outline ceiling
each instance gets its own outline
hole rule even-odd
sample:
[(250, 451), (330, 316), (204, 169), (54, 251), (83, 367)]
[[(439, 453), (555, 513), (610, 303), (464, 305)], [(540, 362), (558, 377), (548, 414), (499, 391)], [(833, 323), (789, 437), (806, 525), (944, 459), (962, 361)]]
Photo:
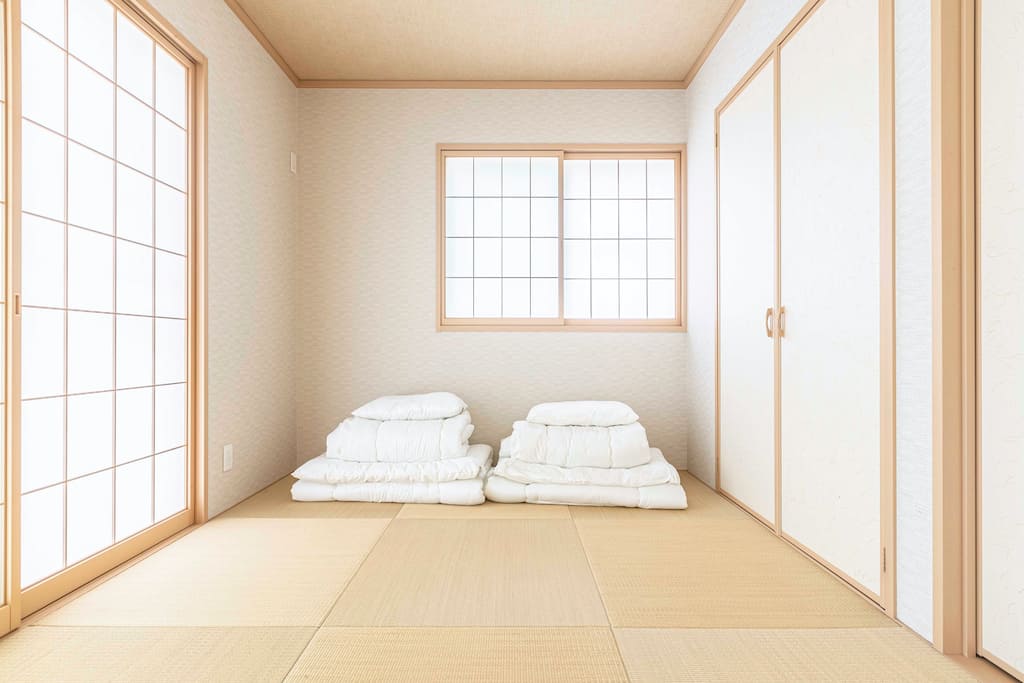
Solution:
[(250, 28), (298, 80), (475, 81), (683, 81), (727, 17), (735, 0), (227, 0), (251, 19)]

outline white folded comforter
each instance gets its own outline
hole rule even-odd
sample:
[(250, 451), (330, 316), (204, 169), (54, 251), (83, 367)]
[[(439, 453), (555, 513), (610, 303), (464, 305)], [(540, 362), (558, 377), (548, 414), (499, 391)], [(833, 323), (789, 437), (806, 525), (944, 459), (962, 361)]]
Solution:
[(666, 461), (661, 451), (656, 448), (650, 448), (650, 462), (633, 467), (623, 468), (583, 467), (564, 467), (546, 464), (526, 462), (513, 457), (507, 449), (507, 438), (502, 444), (499, 460), (494, 469), (494, 474), (514, 482), (526, 484), (547, 484), (632, 487), (652, 486), (662, 484), (679, 484), (680, 480), (678, 471)]
[(687, 505), (686, 495), (681, 485), (668, 483), (651, 486), (632, 487), (628, 486), (601, 486), (574, 484), (548, 484), (542, 483), (526, 484), (512, 481), (493, 473), (486, 479), (485, 494), (488, 500), (503, 503), (565, 504), (572, 505), (644, 508), (649, 509), (685, 509)]
[(332, 484), (446, 482), (478, 478), (489, 469), (492, 449), (489, 445), (478, 444), (469, 447), (467, 456), (426, 462), (353, 462), (331, 458), (321, 455), (305, 463), (293, 472), (292, 477), (309, 482)]
[(293, 500), (309, 502), (318, 501), (345, 501), (474, 505), (482, 504), (485, 499), (483, 491), (485, 480), (481, 477), (471, 479), (443, 482), (402, 483), (398, 482), (376, 483), (355, 483), (333, 484), (301, 480), (294, 482), (291, 491)]
[(525, 462), (553, 465), (564, 467), (587, 467), (610, 468), (634, 467), (648, 463), (651, 458), (650, 449), (645, 430), (639, 422), (626, 425), (608, 427), (592, 426), (558, 426), (538, 424), (526, 421), (518, 421), (513, 424), (513, 431), (503, 446), (512, 458)]
[(328, 435), (326, 458), (357, 462), (425, 462), (443, 459), (465, 457), (469, 448), (468, 440), (474, 429), (469, 411), (465, 410), (454, 417), (431, 420), (376, 420), (352, 416), (346, 419)]

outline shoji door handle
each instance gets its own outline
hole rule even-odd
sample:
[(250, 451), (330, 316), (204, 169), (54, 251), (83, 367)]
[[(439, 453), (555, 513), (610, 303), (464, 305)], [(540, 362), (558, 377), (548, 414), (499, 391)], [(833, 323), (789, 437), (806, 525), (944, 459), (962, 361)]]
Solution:
[(779, 312), (778, 316), (779, 320), (779, 337), (781, 338), (785, 337), (785, 332), (786, 310), (784, 306), (779, 308)]
[(772, 338), (774, 335), (774, 321), (773, 308), (769, 306), (766, 310), (764, 325), (767, 337)]

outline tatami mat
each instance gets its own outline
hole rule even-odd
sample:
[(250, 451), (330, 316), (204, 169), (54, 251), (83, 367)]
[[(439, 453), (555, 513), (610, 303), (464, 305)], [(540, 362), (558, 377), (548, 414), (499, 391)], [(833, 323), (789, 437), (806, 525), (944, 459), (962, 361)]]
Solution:
[(394, 519), (338, 601), (326, 624), (337, 626), (570, 626), (607, 625), (606, 615), (572, 520), (429, 520)]
[(41, 623), (50, 625), (155, 626), (317, 626), (390, 520), (286, 519), (220, 519), (210, 522), (45, 617)]
[(51, 627), (36, 626), (23, 628), (0, 641), (0, 680), (27, 683), (84, 682), (88, 681), (173, 682), (188, 681), (218, 683), (282, 680), (314, 634), (314, 628), (129, 628)]
[(763, 683), (804, 681), (825, 682), (862, 681), (904, 683), (950, 683), (975, 680), (906, 629), (852, 629), (724, 630), (690, 629), (678, 630), (644, 629), (615, 630), (629, 676), (634, 683), (743, 683)]
[(297, 480), (288, 476), (221, 514), (218, 518), (236, 518), (240, 517), (257, 518), (393, 518), (402, 508), (402, 504), (382, 503), (346, 502), (331, 501), (327, 502), (301, 502), (293, 501), (290, 494), (291, 486)]
[(618, 520), (611, 521), (575, 520), (613, 626), (620, 627), (711, 628), (771, 628), (896, 626), (893, 622), (840, 581), (796, 551), (752, 519), (734, 520), (713, 517), (689, 519), (689, 523), (653, 520), (643, 524)]
[(355, 682), (459, 683), (549, 681), (564, 683), (615, 683), (627, 680), (612, 634), (607, 628), (441, 628), (377, 629), (323, 628), (317, 634), (294, 668), (288, 680)]
[(488, 501), (481, 505), (469, 506), (414, 504), (405, 504), (398, 516), (399, 519), (564, 519), (569, 519), (569, 507), (564, 505), (547, 505), (505, 504)]

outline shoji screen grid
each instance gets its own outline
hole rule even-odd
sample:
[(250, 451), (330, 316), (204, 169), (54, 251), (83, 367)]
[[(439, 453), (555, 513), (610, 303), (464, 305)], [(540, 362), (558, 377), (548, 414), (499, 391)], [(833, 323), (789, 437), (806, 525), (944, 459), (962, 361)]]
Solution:
[(187, 68), (123, 13), (101, 0), (35, 0), (22, 4), (23, 125), (22, 302), (22, 493), (21, 510), (23, 537), (22, 586), (29, 586), (186, 508), (187, 500), (187, 124)]

